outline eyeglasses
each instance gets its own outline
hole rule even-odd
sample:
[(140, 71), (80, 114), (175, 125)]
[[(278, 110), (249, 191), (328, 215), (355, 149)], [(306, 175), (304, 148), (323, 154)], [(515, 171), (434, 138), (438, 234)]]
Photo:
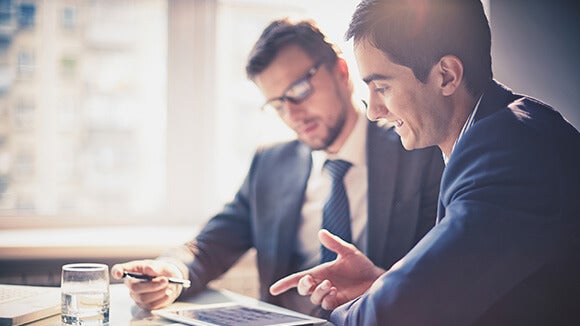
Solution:
[(263, 110), (272, 110), (281, 115), (285, 115), (287, 112), (287, 107), (285, 102), (288, 101), (294, 104), (299, 104), (308, 98), (312, 93), (313, 87), (310, 81), (311, 79), (319, 69), (323, 62), (318, 62), (301, 78), (289, 86), (285, 91), (282, 96), (268, 100), (261, 108)]

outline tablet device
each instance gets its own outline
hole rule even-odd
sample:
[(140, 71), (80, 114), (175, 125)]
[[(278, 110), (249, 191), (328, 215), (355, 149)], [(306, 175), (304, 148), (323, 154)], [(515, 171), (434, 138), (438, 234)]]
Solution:
[(207, 326), (215, 326), (219, 325), (224, 326), (262, 326), (271, 325), (284, 326), (307, 325), (318, 325), (326, 323), (326, 320), (317, 318), (287, 310), (280, 311), (256, 305), (246, 305), (236, 302), (228, 302), (224, 303), (190, 306), (183, 306), (176, 308), (168, 308), (161, 310), (152, 311), (153, 314), (175, 321), (190, 325)]

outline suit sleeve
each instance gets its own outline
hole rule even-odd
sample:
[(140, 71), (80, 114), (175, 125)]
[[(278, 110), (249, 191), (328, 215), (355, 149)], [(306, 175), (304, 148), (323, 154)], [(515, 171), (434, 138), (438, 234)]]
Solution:
[(211, 218), (194, 239), (179, 247), (171, 250), (158, 258), (176, 264), (184, 274), (188, 274), (192, 284), (189, 293), (196, 292), (203, 290), (206, 284), (227, 271), (247, 250), (253, 246), (252, 239), (250, 193), (252, 175), (258, 160), (259, 154), (255, 154), (249, 173), (232, 201), (225, 205), (221, 212)]
[[(578, 132), (565, 139), (554, 139), (550, 132), (530, 128), (518, 119), (504, 117), (480, 122), (471, 129), (457, 146), (443, 176), (441, 199), (447, 215), (407, 255), (376, 281), (364, 295), (338, 308), (333, 312), (331, 320), (335, 325), (472, 325), (497, 301), (543, 267), (563, 257), (575, 257), (574, 248), (578, 248), (576, 236), (580, 233), (578, 205), (563, 201), (568, 191), (579, 195), (579, 172)], [(562, 146), (561, 142), (567, 142), (569, 146)]]

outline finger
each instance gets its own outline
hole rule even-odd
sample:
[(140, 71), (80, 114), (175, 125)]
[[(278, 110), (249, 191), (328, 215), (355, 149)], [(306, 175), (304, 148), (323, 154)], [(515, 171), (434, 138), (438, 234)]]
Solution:
[[(152, 261), (148, 264), (142, 266), (142, 273), (153, 276), (158, 276), (172, 274), (165, 263), (157, 261)], [(175, 275), (170, 275), (173, 276), (177, 276)]]
[(146, 274), (145, 270), (152, 271), (148, 267), (153, 264), (153, 260), (137, 260), (128, 262), (114, 265), (111, 269), (111, 274), (113, 277), (118, 279), (123, 277), (123, 272), (125, 271), (136, 272)]
[(275, 296), (285, 292), (292, 288), (293, 288), (297, 287), (299, 280), (306, 274), (302, 272), (292, 274), (286, 277), (279, 280), (272, 285), (270, 287), (270, 293)]
[(303, 296), (311, 294), (317, 285), (311, 275), (305, 275), (305, 276), (301, 278), (298, 282), (297, 290), (299, 294)]
[(121, 279), (123, 276), (124, 269), (123, 264), (116, 264), (112, 266), (111, 271), (111, 275), (113, 278), (114, 279)]
[(322, 308), (326, 310), (333, 310), (339, 305), (337, 295), (337, 290), (335, 287), (331, 287), (327, 295), (322, 299), (321, 303), (320, 303)]
[(165, 292), (165, 295), (160, 297), (160, 298), (151, 302), (149, 306), (150, 306), (151, 310), (163, 308), (174, 301), (180, 293), (176, 286), (172, 285), (169, 285)]
[(165, 288), (154, 292), (140, 293), (136, 293), (132, 292), (132, 296), (136, 302), (140, 303), (150, 309), (151, 309), (158, 305), (162, 302), (168, 300), (173, 293), (173, 291), (169, 291), (169, 289)]
[(328, 249), (342, 256), (353, 253), (357, 249), (353, 245), (349, 243), (334, 235), (325, 229), (321, 229), (318, 234), (320, 242)]
[(313, 304), (318, 305), (322, 302), (324, 298), (328, 295), (330, 291), (332, 286), (330, 281), (326, 280), (325, 280), (319, 284), (312, 292), (310, 299)]
[(131, 279), (127, 279), (125, 283), (132, 293), (133, 292), (139, 294), (151, 293), (164, 290), (164, 292), (167, 287), (169, 281), (165, 278), (156, 278), (149, 281)]
[(180, 295), (180, 290), (178, 286), (174, 284), (169, 284), (166, 278), (160, 277), (161, 278), (156, 278), (150, 281), (145, 281), (129, 279), (125, 281), (130, 290), (130, 296), (140, 308), (147, 310), (151, 310), (164, 307), (173, 302)]

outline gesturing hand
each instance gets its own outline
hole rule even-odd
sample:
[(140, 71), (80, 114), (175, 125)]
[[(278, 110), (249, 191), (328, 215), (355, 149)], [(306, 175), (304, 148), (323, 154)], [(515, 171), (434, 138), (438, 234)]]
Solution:
[(379, 276), (383, 274), (384, 270), (376, 266), (361, 252), (353, 245), (344, 241), (325, 230), (321, 230), (318, 235), (321, 243), (327, 248), (337, 254), (336, 260), (319, 265), (310, 269), (293, 274), (279, 280), (270, 287), (270, 294), (278, 295), (296, 286), (299, 294), (304, 296), (309, 295), (312, 303), (319, 304), (325, 309), (330, 310), (359, 296), (365, 292)]

